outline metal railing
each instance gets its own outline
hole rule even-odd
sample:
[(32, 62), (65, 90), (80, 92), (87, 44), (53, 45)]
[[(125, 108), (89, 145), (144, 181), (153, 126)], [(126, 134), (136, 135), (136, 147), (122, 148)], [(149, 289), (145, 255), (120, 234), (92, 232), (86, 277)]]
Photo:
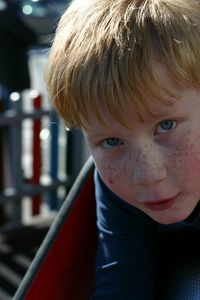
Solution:
[(29, 111), (23, 111), (23, 97), (16, 93), (10, 94), (10, 109), (0, 112), (1, 159), (0, 172), (1, 181), (0, 198), (0, 204), (9, 220), (9, 225), (14, 225), (23, 222), (23, 203), (25, 200), (29, 202), (29, 214), (33, 216), (37, 216), (41, 214), (42, 206), (45, 205), (49, 211), (57, 211), (62, 203), (76, 176), (84, 160), (83, 153), (84, 142), (82, 136), (77, 132), (74, 133), (66, 131), (63, 124), (59, 121), (52, 109), (47, 110), (42, 108), (42, 96), (35, 91), (30, 91), (28, 95), (31, 106)]

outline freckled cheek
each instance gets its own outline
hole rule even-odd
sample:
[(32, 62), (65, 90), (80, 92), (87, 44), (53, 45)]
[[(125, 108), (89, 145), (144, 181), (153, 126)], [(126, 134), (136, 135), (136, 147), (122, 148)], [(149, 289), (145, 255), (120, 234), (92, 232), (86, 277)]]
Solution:
[(199, 147), (194, 143), (190, 144), (185, 143), (180, 145), (179, 145), (173, 153), (169, 156), (169, 160), (170, 160), (173, 167), (173, 168), (177, 168), (177, 170), (183, 170), (189, 172), (195, 172), (196, 169), (200, 170), (200, 144)]
[(110, 185), (114, 185), (122, 179), (122, 172), (120, 172), (120, 170), (115, 167), (112, 167), (106, 166), (104, 167), (99, 170), (102, 177), (105, 182)]
[(125, 170), (124, 172), (124, 167), (120, 164), (102, 164), (102, 162), (99, 166), (97, 165), (98, 170), (102, 178), (107, 185), (111, 187), (116, 185), (124, 180), (124, 174), (126, 174)]
[(91, 151), (95, 164), (96, 167), (101, 177), (107, 186), (111, 187), (117, 183), (120, 179), (122, 175), (121, 168), (121, 161), (118, 160), (113, 157), (114, 156), (109, 154), (109, 153), (105, 155), (103, 151), (103, 154), (101, 149), (98, 151)]

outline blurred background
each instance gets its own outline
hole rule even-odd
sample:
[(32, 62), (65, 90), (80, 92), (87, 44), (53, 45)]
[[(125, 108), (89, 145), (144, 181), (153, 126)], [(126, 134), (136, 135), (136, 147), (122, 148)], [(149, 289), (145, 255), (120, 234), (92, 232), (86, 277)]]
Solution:
[(62, 14), (68, 5), (70, 1), (68, 0), (13, 0), (19, 8), (22, 17), (25, 22), (37, 33), (39, 37), (39, 41), (42, 45), (47, 44), (51, 41), (51, 36), (55, 31), (56, 26), (61, 14)]
[(63, 121), (59, 120), (52, 106), (45, 87), (44, 78), (45, 67), (47, 62), (49, 49), (59, 18), (69, 4), (68, 0), (0, 0), (0, 300), (7, 300), (12, 298), (48, 230), (74, 181), (80, 169), (89, 155), (87, 148), (82, 135), (79, 131), (68, 132)]

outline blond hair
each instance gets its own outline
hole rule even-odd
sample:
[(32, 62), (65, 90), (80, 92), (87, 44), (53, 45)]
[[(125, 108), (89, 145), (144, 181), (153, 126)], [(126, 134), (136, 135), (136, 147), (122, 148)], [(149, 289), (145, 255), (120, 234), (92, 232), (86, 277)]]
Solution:
[(123, 114), (129, 106), (135, 109), (143, 107), (148, 110), (147, 94), (158, 97), (160, 86), (159, 81), (154, 72), (155, 64), (161, 62), (166, 66), (169, 76), (180, 86), (198, 86), (200, 82), (200, 10), (198, 2), (191, 0), (74, 0), (60, 20), (50, 54), (46, 74), (47, 86), (54, 105), (69, 127), (85, 128), (89, 122), (89, 115), (91, 111), (100, 119), (99, 108), (103, 101), (107, 106), (112, 115), (119, 120), (122, 124), (126, 124)]

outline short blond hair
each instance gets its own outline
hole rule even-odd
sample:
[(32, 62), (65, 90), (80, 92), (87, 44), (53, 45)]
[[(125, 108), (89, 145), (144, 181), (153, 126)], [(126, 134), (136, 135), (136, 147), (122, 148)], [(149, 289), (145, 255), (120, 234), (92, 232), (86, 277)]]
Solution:
[(198, 86), (200, 82), (200, 10), (198, 2), (193, 0), (74, 0), (62, 17), (59, 23), (50, 53), (46, 76), (47, 86), (54, 105), (57, 110), (69, 127), (85, 128), (89, 122), (89, 114), (92, 110), (100, 120), (99, 108), (104, 100), (112, 115), (124, 124), (123, 113), (129, 106), (148, 109), (146, 93), (158, 97), (159, 81), (155, 76), (154, 69), (156, 62), (161, 62), (166, 66), (169, 76), (180, 86)]

